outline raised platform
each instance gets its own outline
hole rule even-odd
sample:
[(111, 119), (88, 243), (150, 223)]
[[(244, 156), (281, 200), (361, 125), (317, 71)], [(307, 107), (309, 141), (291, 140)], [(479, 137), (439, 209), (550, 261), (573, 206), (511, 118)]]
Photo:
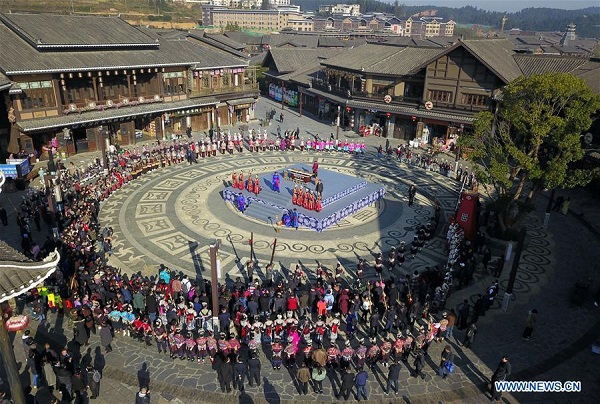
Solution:
[[(295, 165), (280, 171), (280, 193), (272, 191), (271, 177), (273, 173), (268, 173), (260, 177), (262, 189), (258, 196), (245, 190), (233, 189), (230, 185), (223, 190), (223, 199), (234, 204), (237, 196), (241, 191), (249, 202), (245, 214), (268, 223), (275, 223), (280, 219), (284, 211), (296, 208), (298, 212), (300, 226), (318, 231), (322, 231), (348, 216), (374, 203), (385, 195), (385, 188), (376, 184), (370, 183), (363, 179), (319, 168), (319, 177), (324, 183), (322, 212), (311, 211), (292, 204), (292, 195), (295, 182), (283, 178), (283, 171), (292, 168), (298, 170), (309, 171), (311, 167), (304, 165)], [(303, 185), (314, 191), (314, 183)]]

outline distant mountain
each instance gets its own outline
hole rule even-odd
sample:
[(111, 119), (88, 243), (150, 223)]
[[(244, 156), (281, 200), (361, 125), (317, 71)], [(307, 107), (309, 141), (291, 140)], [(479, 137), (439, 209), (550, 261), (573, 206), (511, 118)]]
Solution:
[[(459, 24), (474, 24), (501, 28), (502, 18), (506, 15), (508, 19), (505, 29), (519, 28), (523, 30), (540, 31), (565, 31), (568, 24), (572, 23), (576, 24), (576, 32), (579, 37), (600, 38), (600, 7), (592, 7), (576, 10), (565, 10), (550, 8), (528, 8), (512, 13), (505, 13), (485, 10), (470, 6), (455, 8), (432, 6), (406, 6), (397, 1), (391, 4), (373, 0), (359, 0), (352, 3), (361, 5), (361, 13), (374, 12), (383, 12), (392, 14), (400, 18), (407, 18), (414, 15), (436, 15), (448, 20), (452, 19)], [(302, 9), (307, 11), (318, 10), (319, 5), (332, 4), (337, 2), (321, 0), (293, 0), (294, 4), (300, 5)]]

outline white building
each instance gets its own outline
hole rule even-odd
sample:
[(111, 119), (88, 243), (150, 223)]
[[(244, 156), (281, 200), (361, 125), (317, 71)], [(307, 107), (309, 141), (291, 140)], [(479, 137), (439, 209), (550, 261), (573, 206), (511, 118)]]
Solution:
[(323, 13), (327, 13), (346, 16), (360, 16), (360, 5), (356, 4), (338, 4), (334, 5), (319, 5), (319, 12)]
[(231, 0), (210, 0), (210, 5), (224, 7), (230, 7), (231, 5)]
[(333, 14), (340, 14), (346, 16), (359, 16), (360, 14), (360, 5), (356, 4), (346, 5), (348, 4), (338, 4), (334, 6), (333, 6), (331, 10), (332, 15)]
[(269, 0), (269, 5), (273, 8), (275, 8), (279, 6), (287, 6), (291, 5), (290, 0)]

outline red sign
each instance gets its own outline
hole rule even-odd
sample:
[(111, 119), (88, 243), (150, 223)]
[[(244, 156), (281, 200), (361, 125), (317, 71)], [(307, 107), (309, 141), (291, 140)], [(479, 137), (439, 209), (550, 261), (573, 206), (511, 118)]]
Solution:
[(463, 192), (457, 216), (458, 222), (463, 229), (464, 230), (465, 238), (469, 240), (473, 240), (476, 233), (477, 225), (476, 211), (477, 209), (478, 193)]

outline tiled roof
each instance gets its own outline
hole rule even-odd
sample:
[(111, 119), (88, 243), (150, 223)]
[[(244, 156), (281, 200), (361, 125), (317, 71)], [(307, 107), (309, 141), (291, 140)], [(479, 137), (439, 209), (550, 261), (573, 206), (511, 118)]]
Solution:
[(596, 59), (592, 59), (579, 66), (570, 73), (583, 79), (592, 89), (596, 94), (600, 94), (600, 60)]
[(272, 48), (269, 51), (274, 62), (278, 73), (288, 73), (296, 71), (311, 63), (315, 62), (321, 59), (326, 59), (342, 52), (344, 50), (337, 48), (319, 48), (315, 49), (303, 48)]
[(291, 46), (300, 47), (310, 48), (314, 49), (318, 47), (319, 37), (315, 35), (305, 35), (283, 34), (275, 34), (268, 36), (269, 44), (272, 48), (277, 47)]
[(171, 102), (147, 104), (117, 109), (108, 109), (101, 111), (95, 111), (80, 113), (82, 114), (75, 113), (53, 117), (40, 118), (31, 120), (20, 121), (16, 123), (25, 133), (55, 128), (60, 128), (68, 126), (86, 124), (103, 120), (125, 118), (133, 117), (150, 113), (159, 113), (217, 104), (218, 100), (211, 98), (196, 98), (187, 100)]
[(373, 40), (370, 39), (366, 42), (373, 43), (383, 43), (393, 45), (408, 47), (443, 47), (451, 45), (457, 41), (457, 39), (453, 37), (445, 37), (427, 38), (425, 39), (412, 37), (388, 36), (379, 39)]
[(244, 50), (245, 46), (245, 45), (230, 38), (224, 35), (220, 34), (204, 34), (204, 36), (231, 48), (237, 50)]
[(411, 74), (413, 70), (442, 52), (443, 48), (424, 48), (404, 47), (374, 44), (366, 44), (355, 48), (346, 50), (340, 54), (321, 63), (326, 66), (375, 74), (396, 75), (401, 76)]
[(7, 77), (4, 74), (0, 73), (0, 89), (8, 88), (11, 84), (11, 80)]
[(513, 57), (514, 53), (512, 44), (507, 40), (503, 38), (499, 39), (471, 39), (461, 41), (462, 45), (481, 61), (501, 79), (506, 83), (508, 83), (521, 76), (521, 71)]
[(542, 74), (548, 72), (562, 72), (566, 73), (571, 72), (588, 61), (588, 59), (579, 57), (550, 56), (542, 55), (514, 55), (514, 58), (517, 64), (525, 76), (529, 76), (533, 74)]
[(160, 49), (129, 49), (80, 51), (40, 52), (28, 44), (5, 25), (0, 23), (0, 70), (8, 75), (51, 72), (61, 72), (95, 70), (106, 70), (118, 68), (136, 68), (158, 66), (195, 65), (199, 68), (225, 67), (244, 66), (248, 64), (246, 60), (232, 55), (207, 44), (190, 42), (185, 40), (160, 40)]
[(346, 42), (348, 41), (343, 41), (338, 38), (334, 37), (324, 36), (319, 36), (318, 39), (318, 47), (347, 47)]
[(247, 45), (259, 45), (263, 43), (262, 41), (263, 35), (251, 35), (244, 32), (238, 31), (231, 32), (225, 32), (223, 35), (239, 43)]
[(0, 19), (12, 30), (32, 45), (38, 48), (61, 47), (84, 47), (131, 46), (156, 46), (154, 39), (135, 27), (117, 17), (47, 14), (0, 14)]
[(0, 240), (0, 302), (5, 302), (12, 298), (20, 295), (36, 287), (45, 281), (56, 269), (60, 256), (57, 252), (52, 254), (45, 260), (41, 262), (33, 262), (4, 242)]

